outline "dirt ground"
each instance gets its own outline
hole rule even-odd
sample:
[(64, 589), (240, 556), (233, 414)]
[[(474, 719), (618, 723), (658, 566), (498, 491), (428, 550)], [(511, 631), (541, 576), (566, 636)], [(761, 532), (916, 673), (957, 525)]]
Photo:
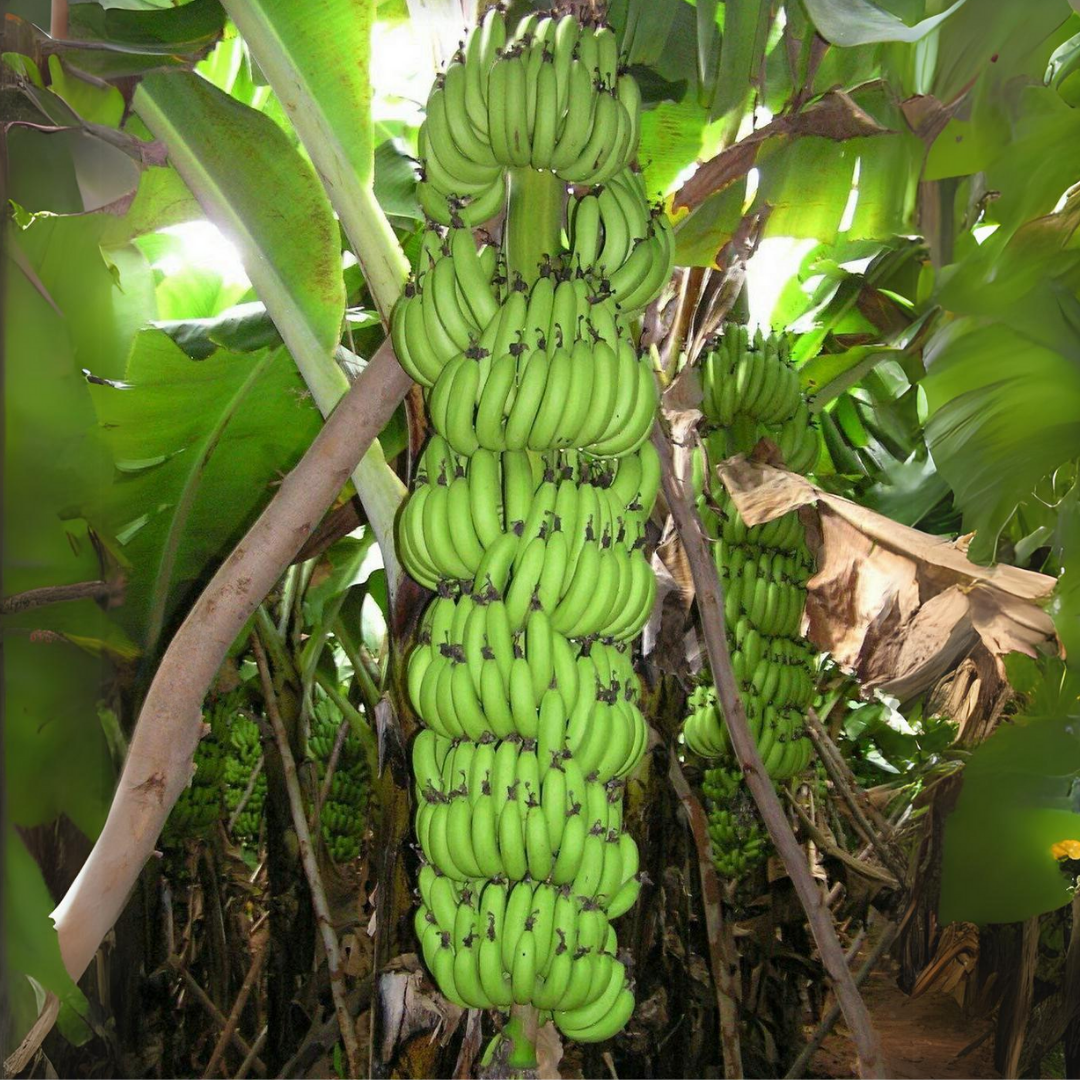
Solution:
[[(965, 1017), (960, 1007), (950, 995), (931, 991), (913, 1000), (897, 988), (895, 968), (883, 967), (871, 975), (863, 989), (863, 994), (881, 1040), (889, 1076), (903, 1080), (966, 1080), (972, 1078), (997, 1078), (1001, 1075), (993, 1067), (992, 1023), (989, 1019)], [(810, 1076), (845, 1078), (858, 1076), (852, 1045), (847, 1029), (841, 1020), (810, 1063)], [(971, 1050), (967, 1049), (985, 1033), (986, 1038)]]

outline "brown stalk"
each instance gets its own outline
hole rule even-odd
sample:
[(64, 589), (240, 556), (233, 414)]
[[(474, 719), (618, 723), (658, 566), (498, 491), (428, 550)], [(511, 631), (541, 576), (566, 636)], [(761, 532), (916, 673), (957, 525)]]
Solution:
[(719, 1016), (719, 1031), (724, 1063), (724, 1075), (727, 1080), (740, 1080), (744, 1076), (741, 1053), (741, 1043), (738, 1023), (739, 1003), (739, 959), (731, 930), (724, 919), (720, 883), (713, 864), (707, 818), (699, 800), (694, 796), (680, 766), (676, 753), (673, 749), (670, 754), (669, 779), (687, 814), (696, 847), (711, 965)]
[(108, 819), (85, 865), (53, 914), (65, 967), (78, 980), (119, 915), (153, 849), (166, 817), (191, 776), (193, 755), (203, 731), (201, 704), (231, 644), (330, 506), (411, 385), (386, 340), (333, 411), (305, 455), (280, 486), (262, 514), (213, 577), (168, 646), (143, 704)]
[[(199, 1002), (220, 1029), (224, 1030), (228, 1021), (188, 970), (179, 957), (170, 955), (166, 964), (180, 975), (192, 996)], [(254, 1051), (234, 1028), (229, 1039), (245, 1057), (253, 1055)], [(256, 1071), (261, 1077), (266, 1075), (265, 1064), (255, 1055), (252, 1059)]]
[(727, 723), (734, 752), (754, 800), (803, 907), (822, 962), (830, 979), (855, 1043), (863, 1077), (882, 1077), (886, 1075), (880, 1044), (868, 1012), (849, 971), (823, 893), (810, 874), (801, 849), (762, 762), (750, 730), (731, 665), (723, 621), (723, 589), (697, 514), (674, 473), (671, 447), (658, 421), (653, 430), (653, 441), (659, 453), (663, 471), (663, 489), (692, 573), (699, 615), (713, 678)]
[(330, 987), (344, 1046), (350, 1077), (360, 1076), (360, 1058), (355, 1026), (347, 1005), (338, 938), (331, 919), (329, 908), (307, 822), (295, 762), (279, 709), (268, 662), (260, 638), (257, 632), (252, 637), (252, 646), (261, 679), (267, 713), (281, 760), (294, 828), (296, 833), (301, 862), (307, 879), (313, 907), (327, 957)]
[(257, 983), (267, 951), (268, 938), (264, 937), (256, 949), (248, 971), (238, 993), (225, 1025), (219, 1036), (203, 1074), (204, 1079), (214, 1076), (226, 1048), (238, 1026), (240, 1018), (249, 996)]

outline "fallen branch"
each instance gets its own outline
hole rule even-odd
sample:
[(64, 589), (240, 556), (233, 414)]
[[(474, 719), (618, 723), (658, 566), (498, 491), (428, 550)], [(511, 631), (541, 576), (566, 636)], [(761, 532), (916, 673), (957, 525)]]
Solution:
[(242, 1080), (248, 1073), (255, 1063), (259, 1061), (258, 1055), (260, 1054), (266, 1043), (268, 1034), (268, 1028), (264, 1026), (248, 1054), (235, 1074), (234, 1080)]
[(346, 1056), (349, 1077), (361, 1076), (359, 1050), (355, 1026), (346, 1001), (339, 943), (332, 921), (306, 817), (295, 763), (286, 730), (277, 706), (277, 700), (269, 667), (259, 636), (252, 636), (252, 645), (262, 684), (267, 714), (274, 736), (280, 758), (302, 865), (307, 879), (313, 907), (327, 958), (330, 987)]
[(681, 768), (674, 750), (670, 754), (669, 777), (676, 793), (686, 811), (697, 851), (710, 960), (718, 1007), (721, 1046), (723, 1051), (724, 1075), (728, 1080), (740, 1080), (743, 1076), (738, 1010), (739, 998), (739, 960), (732, 935), (724, 920), (720, 884), (713, 863), (706, 816), (700, 802), (693, 794)]
[(34, 1024), (18, 1046), (3, 1062), (4, 1076), (16, 1076), (24, 1071), (39, 1049), (44, 1039), (54, 1024), (59, 1013), (61, 1003), (58, 997), (48, 990), (42, 1010)]
[[(810, 1040), (785, 1075), (784, 1080), (793, 1080), (807, 1075), (806, 1069), (812, 1057), (820, 1047), (839, 1018), (841, 1011), (840, 1006), (834, 1002), (827, 1014), (823, 1017)], [(860, 987), (866, 980), (884, 954), (896, 938), (899, 927), (895, 924), (890, 924), (884, 931), (868, 957), (855, 975), (853, 980), (855, 987)]]
[[(223, 1030), (227, 1027), (227, 1020), (190, 972), (178, 956), (170, 956), (167, 961), (167, 966), (178, 973), (193, 996), (211, 1017), (219, 1028)], [(259, 1076), (266, 1076), (265, 1065), (258, 1057), (255, 1051), (234, 1028), (229, 1039), (245, 1057), (250, 1057)]]
[[(878, 846), (878, 829), (883, 836), (890, 832), (889, 824), (860, 787), (854, 774), (813, 709), (809, 709), (807, 715), (808, 733), (831, 779), (851, 811), (861, 831), (865, 831), (867, 840)], [(863, 806), (859, 807), (858, 798), (861, 794)], [(873, 818), (873, 826), (868, 819)]]
[(53, 914), (65, 967), (76, 981), (119, 916), (170, 811), (191, 777), (193, 756), (203, 729), (200, 707), (231, 644), (327, 510), (410, 386), (387, 341), (378, 351), (327, 420), (303, 458), (281, 484), (267, 508), (222, 565), (173, 638), (159, 666), (140, 713), (108, 819), (85, 865)]
[(721, 582), (701, 529), (700, 521), (674, 473), (671, 448), (658, 421), (652, 435), (662, 463), (664, 492), (691, 571), (710, 667), (727, 724), (732, 746), (754, 800), (803, 907), (825, 970), (831, 979), (857, 1050), (863, 1077), (885, 1077), (879, 1041), (865, 1005), (852, 979), (822, 892), (813, 879), (750, 732), (732, 668), (723, 625), (724, 600)]
[(43, 587), (29, 590), (6, 597), (0, 603), (0, 614), (12, 614), (56, 603), (80, 599), (111, 600), (119, 596), (122, 590), (118, 583), (112, 583), (104, 581), (88, 581), (65, 585)]
[(214, 1076), (227, 1046), (237, 1028), (241, 1015), (252, 990), (257, 983), (266, 954), (269, 939), (264, 937), (256, 949), (246, 976), (241, 986), (229, 1015), (216, 1043), (203, 1074), (204, 1079)]

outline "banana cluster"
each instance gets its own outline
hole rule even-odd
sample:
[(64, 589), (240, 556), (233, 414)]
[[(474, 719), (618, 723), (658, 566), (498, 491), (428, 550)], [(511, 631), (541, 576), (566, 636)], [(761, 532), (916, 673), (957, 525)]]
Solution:
[(726, 879), (740, 879), (748, 870), (764, 861), (769, 851), (768, 835), (758, 821), (756, 809), (737, 769), (719, 768), (705, 771), (702, 786), (707, 802), (708, 829), (713, 860), (719, 874)]
[(759, 329), (752, 340), (745, 327), (732, 327), (707, 355), (701, 365), (703, 397), (702, 409), (709, 422), (718, 429), (714, 434), (722, 437), (714, 446), (726, 455), (738, 452), (749, 452), (761, 438), (770, 438), (777, 446), (788, 469), (801, 473), (809, 471), (817, 461), (819, 446), (818, 430), (811, 424), (809, 410), (802, 396), (797, 372), (791, 363), (790, 340), (785, 336), (770, 335), (767, 339)]
[(418, 142), (424, 177), (417, 190), (421, 206), (431, 219), (445, 225), (479, 226), (500, 211), (506, 196), (506, 169), (518, 166), (550, 171), (571, 184), (602, 185), (628, 164), (637, 149), (642, 99), (635, 79), (619, 70), (617, 38), (608, 26), (585, 27), (572, 15), (555, 18), (534, 14), (523, 19), (510, 37), (502, 13), (493, 8), (439, 79), (429, 98)]
[(204, 710), (203, 719), (209, 730), (199, 743), (194, 758), (195, 769), (190, 785), (184, 789), (169, 815), (164, 830), (164, 842), (168, 845), (205, 836), (222, 816), (222, 785), (226, 767), (226, 757), (221, 740), (227, 721), (223, 703), (219, 701), (210, 710)]
[(625, 308), (643, 307), (670, 276), (674, 260), (675, 239), (670, 222), (660, 206), (649, 208), (641, 174), (627, 168), (617, 172), (605, 185), (579, 195), (572, 195), (568, 206), (567, 221), (571, 266), (590, 269), (593, 275), (601, 279), (601, 291)]
[[(370, 768), (363, 744), (351, 729), (342, 743), (331, 779), (328, 793), (320, 812), (320, 826), (326, 848), (333, 861), (339, 863), (353, 860), (359, 855), (367, 821), (367, 812), (370, 787)], [(329, 699), (322, 699), (314, 705), (308, 740), (309, 753), (315, 762), (320, 790), (342, 720), (342, 714)]]
[[(747, 527), (726, 491), (706, 498), (709, 469), (731, 454), (750, 452), (762, 437), (776, 443), (790, 469), (803, 472), (817, 460), (818, 437), (801, 394), (797, 373), (790, 361), (790, 343), (783, 337), (756, 335), (752, 340), (744, 328), (732, 328), (704, 357), (701, 367), (706, 433), (694, 458), (692, 479), (705, 532), (714, 537), (713, 555), (724, 586), (726, 629), (733, 670), (750, 728), (768, 775), (777, 783), (799, 774), (811, 763), (812, 745), (805, 734), (804, 715), (815, 694), (817, 653), (800, 635), (808, 579), (814, 566), (801, 524), (795, 512), (754, 527)], [(747, 803), (738, 772), (728, 767), (707, 771), (705, 791), (717, 871), (736, 878), (762, 857), (764, 838)], [(686, 746), (700, 757), (733, 763), (730, 736), (713, 686), (701, 686), (692, 694), (683, 733)]]
[[(640, 97), (634, 79), (620, 70), (615, 36), (609, 27), (530, 15), (510, 35), (499, 11), (491, 11), (431, 93), (420, 140), (422, 204), (428, 216), (417, 269), (390, 322), (401, 365), (422, 385), (433, 431), (418, 461), (411, 493), (397, 522), (398, 551), (407, 573), (435, 592), (405, 669), (408, 696), (424, 726), (413, 745), (417, 835), (422, 857), (416, 930), (426, 962), (447, 998), (475, 1008), (533, 1005), (574, 1039), (599, 1042), (622, 1028), (635, 1000), (610, 921), (629, 910), (640, 892), (639, 852), (623, 821), (624, 780), (640, 762), (649, 741), (631, 651), (655, 601), (656, 583), (644, 551), (647, 524), (660, 482), (659, 458), (649, 439), (659, 401), (652, 363), (637, 347), (636, 318), (669, 279), (675, 249), (668, 220), (650, 208), (640, 177), (630, 166), (637, 144)], [(500, 247), (472, 231), (508, 204), (508, 169), (515, 170), (504, 233), (518, 239)], [(538, 186), (518, 182), (529, 168), (549, 174)], [(548, 227), (530, 234), (534, 214), (544, 213)]]
[(635, 1003), (624, 964), (616, 958), (617, 939), (607, 913), (594, 901), (576, 895), (572, 885), (525, 879), (513, 883), (500, 880), (456, 882), (425, 865), (419, 879), (420, 906), (415, 914), (415, 927), (425, 961), (446, 996), (462, 1007), (509, 1009), (513, 1004), (530, 1005), (551, 1014), (564, 1034), (581, 1042), (599, 1042), (611, 1037), (628, 1021)]
[[(262, 755), (261, 735), (258, 723), (245, 713), (237, 712), (230, 719), (228, 735), (229, 752), (226, 757), (224, 780), (226, 812), (231, 818), (247, 790), (253, 770), (257, 767)], [(258, 843), (267, 791), (266, 769), (260, 769), (250, 794), (234, 823), (232, 833), (235, 838), (245, 843)]]
[(507, 284), (489, 245), (478, 252), (469, 229), (425, 230), (418, 270), (392, 315), (391, 334), (400, 363), (417, 382), (430, 389), (429, 410), (434, 428), (458, 454), (470, 456), (480, 447), (494, 452), (529, 449), (540, 452), (575, 447), (599, 456), (617, 456), (635, 448), (648, 437), (657, 402), (651, 362), (638, 354), (618, 316), (650, 302), (670, 275), (673, 252), (658, 255), (653, 249), (656, 236), (647, 235), (613, 276), (596, 280), (572, 267), (566, 254), (544, 266), (530, 289), (519, 275)]

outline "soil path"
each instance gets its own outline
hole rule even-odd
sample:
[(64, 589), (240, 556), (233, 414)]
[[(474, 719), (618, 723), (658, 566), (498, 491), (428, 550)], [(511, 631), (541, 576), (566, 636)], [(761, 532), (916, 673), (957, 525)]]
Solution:
[[(863, 989), (864, 998), (880, 1037), (889, 1076), (901, 1080), (966, 1080), (970, 1078), (997, 1078), (1001, 1075), (993, 1067), (992, 1020), (985, 1018), (964, 1016), (962, 1009), (950, 995), (931, 991), (917, 998), (910, 998), (897, 987), (895, 965), (883, 966), (869, 977)], [(858, 1076), (851, 1039), (841, 1020), (810, 1063), (810, 1077), (846, 1078)], [(959, 1056), (983, 1035), (983, 1042)]]

